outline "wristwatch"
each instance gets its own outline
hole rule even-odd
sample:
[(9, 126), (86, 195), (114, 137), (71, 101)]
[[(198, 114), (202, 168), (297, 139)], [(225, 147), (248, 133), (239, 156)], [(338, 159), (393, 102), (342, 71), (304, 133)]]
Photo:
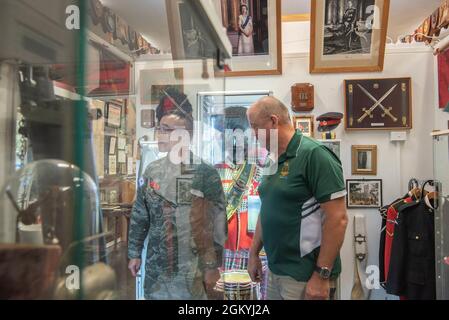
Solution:
[(317, 272), (321, 279), (322, 278), (324, 280), (329, 280), (331, 275), (331, 271), (330, 269), (326, 267), (322, 267), (316, 266), (314, 271)]

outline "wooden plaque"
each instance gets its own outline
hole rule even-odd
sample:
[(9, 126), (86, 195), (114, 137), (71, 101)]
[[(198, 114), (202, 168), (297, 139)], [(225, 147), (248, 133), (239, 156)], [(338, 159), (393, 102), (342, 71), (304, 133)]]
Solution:
[(299, 83), (294, 85), (291, 89), (292, 93), (292, 110), (295, 112), (308, 112), (314, 110), (314, 86), (309, 83)]

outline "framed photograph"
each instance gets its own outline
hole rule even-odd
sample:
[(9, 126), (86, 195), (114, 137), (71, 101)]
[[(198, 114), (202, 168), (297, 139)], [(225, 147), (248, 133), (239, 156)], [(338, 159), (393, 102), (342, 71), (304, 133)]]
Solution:
[(140, 89), (141, 105), (152, 105), (159, 104), (161, 98), (164, 97), (164, 90), (166, 90), (173, 87), (182, 93), (184, 91), (183, 80), (183, 68), (174, 68), (172, 69), (162, 69), (142, 70), (140, 73)]
[(190, 178), (177, 178), (176, 193), (176, 200), (178, 205), (191, 205), (192, 203), (192, 194), (191, 192), (193, 180)]
[(108, 169), (109, 167), (109, 175), (116, 175), (117, 173), (117, 159), (116, 155), (109, 155), (109, 164)]
[(191, 60), (214, 59), (219, 55), (223, 59), (229, 59), (232, 55), (232, 50), (231, 45), (223, 31), (223, 27), (221, 21), (220, 0), (165, 0), (170, 41), (172, 60)]
[(412, 95), (411, 78), (386, 78), (382, 79), (367, 79), (345, 80), (344, 84), (345, 88), (345, 127), (347, 131), (366, 130), (407, 130), (412, 129), (413, 125), (412, 110)]
[(311, 39), (310, 62), (310, 73), (370, 72), (383, 70), (390, 1), (386, 0), (312, 0), (311, 17)]
[(340, 159), (341, 159), (341, 140), (317, 140), (320, 142), (329, 149)]
[(121, 124), (122, 105), (118, 103), (112, 101), (107, 103), (107, 126), (114, 128), (120, 128)]
[(347, 209), (364, 208), (368, 209), (372, 208), (381, 208), (383, 204), (382, 193), (382, 180), (347, 180)]
[(295, 116), (293, 117), (294, 125), (295, 129), (300, 129), (304, 136), (310, 137), (314, 137), (314, 116)]
[(227, 32), (227, 35), (232, 46), (232, 65), (228, 65), (223, 74), (227, 77), (237, 76), (282, 75), (282, 41), (281, 18), (281, 0), (220, 0), (221, 4), (221, 9), (222, 23)]
[(352, 146), (352, 175), (377, 175), (377, 146), (373, 145), (369, 146)]

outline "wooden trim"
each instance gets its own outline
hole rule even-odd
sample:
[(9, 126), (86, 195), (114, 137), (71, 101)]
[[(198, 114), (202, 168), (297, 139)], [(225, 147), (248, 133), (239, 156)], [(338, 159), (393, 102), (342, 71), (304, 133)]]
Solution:
[(309, 66), (309, 73), (313, 73), (320, 72), (316, 70), (315, 61), (315, 57), (316, 45), (315, 41), (316, 27), (316, 0), (312, 0), (311, 3), (311, 16), (310, 37), (310, 52), (309, 57), (310, 61)]
[(448, 136), (449, 136), (449, 130), (445, 130), (441, 131), (436, 131), (431, 133), (432, 138), (433, 137)]
[(250, 76), (273, 75), (282, 75), (282, 58), (283, 60), (282, 53), (282, 27), (281, 4), (281, 0), (276, 0), (276, 20), (277, 48), (276, 52), (277, 56), (277, 65), (275, 69), (269, 70), (263, 70), (241, 71), (217, 72), (215, 74), (216, 77), (224, 76), (225, 77), (243, 77)]
[(379, 72), (383, 71), (384, 66), (387, 31), (388, 29), (388, 22), (390, 6), (390, 0), (384, 0), (382, 19), (382, 29), (380, 39), (380, 46), (378, 62), (377, 66), (346, 67), (317, 68), (315, 64), (315, 57), (316, 45), (315, 41), (316, 27), (316, 15), (317, 11), (316, 6), (316, 0), (312, 0), (311, 5), (311, 17), (310, 40), (310, 67), (309, 71), (311, 74), (326, 73), (341, 73), (364, 72)]
[(309, 14), (293, 14), (291, 15), (283, 15), (282, 18), (282, 22), (301, 22), (310, 21), (311, 17), (311, 15)]
[[(377, 145), (354, 145), (351, 147), (352, 151), (352, 175), (377, 175)], [(357, 156), (359, 151), (371, 151), (372, 153), (371, 164), (371, 170), (364, 170), (358, 169), (357, 165), (358, 161), (358, 157)]]

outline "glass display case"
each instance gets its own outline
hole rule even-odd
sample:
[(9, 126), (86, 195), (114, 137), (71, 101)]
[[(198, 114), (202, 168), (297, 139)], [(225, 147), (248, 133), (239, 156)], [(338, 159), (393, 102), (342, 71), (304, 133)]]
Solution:
[(436, 269), (437, 299), (442, 300), (449, 300), (449, 214), (449, 131), (444, 132), (437, 132), (433, 134), (434, 156), (434, 173), (438, 188), (439, 199), (438, 204), (438, 208), (435, 213), (435, 227)]
[(204, 160), (214, 165), (220, 176), (227, 203), (226, 209), (228, 228), (228, 239), (225, 245), (224, 261), (221, 270), (221, 279), (217, 286), (226, 292), (226, 299), (259, 300), (266, 299), (267, 293), (267, 272), (268, 268), (265, 254), (262, 251), (263, 277), (261, 283), (252, 283), (246, 269), (251, 245), (261, 205), (258, 192), (258, 187), (263, 175), (263, 169), (257, 162), (257, 152), (252, 154), (252, 150), (259, 150), (257, 142), (251, 138), (251, 130), (246, 113), (249, 107), (261, 98), (271, 95), (271, 91), (254, 91), (250, 92), (198, 92), (198, 114), (199, 126), (197, 144), (198, 152)]
[[(8, 280), (8, 286), (1, 286), (0, 298), (59, 299), (136, 299), (135, 281), (128, 269), (128, 247), (133, 205), (138, 193), (139, 183), (145, 171), (156, 160), (167, 155), (158, 151), (157, 131), (161, 126), (157, 113), (158, 107), (175, 90), (190, 100), (192, 117), (196, 115), (198, 91), (225, 91), (225, 77), (216, 77), (225, 59), (230, 58), (230, 46), (225, 33), (219, 26), (221, 19), (209, 1), (176, 0), (177, 6), (166, 7), (165, 0), (125, 2), (121, 0), (0, 0), (0, 24), (3, 40), (0, 46), (0, 104), (3, 114), (0, 118), (0, 246), (0, 282)], [(208, 39), (208, 49), (189, 56), (176, 54), (197, 40)], [(71, 287), (65, 286), (65, 279), (76, 273), (83, 279)], [(160, 268), (166, 261), (157, 261), (150, 268)], [(170, 37), (172, 33), (186, 35), (188, 39)], [(26, 273), (38, 280), (26, 282)], [(145, 141), (146, 147), (139, 148), (139, 141)], [(42, 261), (35, 265), (36, 256), (42, 257)], [(141, 270), (146, 269), (144, 256)]]

